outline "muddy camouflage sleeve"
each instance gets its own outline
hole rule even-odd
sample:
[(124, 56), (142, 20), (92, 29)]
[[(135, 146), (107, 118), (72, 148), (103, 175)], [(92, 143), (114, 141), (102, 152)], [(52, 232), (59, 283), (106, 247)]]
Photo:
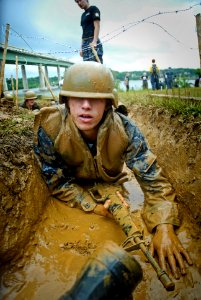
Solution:
[(49, 188), (52, 195), (60, 200), (65, 201), (68, 205), (72, 207), (77, 206), (87, 211), (93, 210), (96, 205), (95, 203), (88, 201), (84, 191), (80, 186), (74, 183), (75, 178), (74, 177), (71, 169), (66, 164), (61, 157), (55, 150), (53, 143), (41, 126), (39, 128), (37, 134), (37, 138), (34, 144), (34, 148), (35, 156), (39, 165), (44, 179)]
[(124, 126), (124, 127), (129, 139), (129, 145), (127, 149), (126, 157), (125, 161), (128, 168), (132, 170), (144, 193), (145, 201), (144, 200), (143, 218), (150, 232), (158, 225), (164, 223), (169, 223), (178, 226), (180, 225), (180, 221), (178, 216), (178, 212), (177, 205), (175, 202), (175, 193), (171, 185), (163, 174), (161, 169), (156, 160), (156, 156), (152, 153), (147, 144), (144, 137), (135, 124), (130, 120), (127, 117), (121, 116)]

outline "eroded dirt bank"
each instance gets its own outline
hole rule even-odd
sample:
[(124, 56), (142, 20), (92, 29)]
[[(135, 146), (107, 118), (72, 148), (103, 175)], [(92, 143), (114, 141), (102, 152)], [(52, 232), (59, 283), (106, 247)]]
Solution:
[[(107, 240), (112, 240), (119, 244), (126, 238), (114, 222), (93, 214), (89, 217), (83, 212), (76, 209), (70, 209), (63, 204), (53, 199), (47, 199), (48, 195), (47, 189), (40, 177), (34, 163), (32, 149), (32, 131), (33, 117), (28, 118), (15, 111), (11, 112), (3, 111), (0, 114), (0, 119), (7, 128), (11, 125), (10, 130), (5, 132), (5, 128), (1, 126), (1, 132), (0, 167), (0, 184), (1, 206), (0, 211), (1, 263), (10, 263), (1, 277), (1, 284), (0, 299), (57, 299), (66, 291), (70, 289), (76, 279), (76, 275), (90, 256)], [(200, 142), (200, 123), (195, 120), (189, 123), (184, 123), (176, 116), (170, 116), (166, 112), (152, 108), (132, 107), (130, 113), (147, 137), (150, 145), (158, 157), (160, 162), (174, 186), (179, 196), (178, 201), (185, 202), (187, 210), (181, 209), (184, 213), (184, 222), (178, 233), (180, 239), (191, 254), (194, 263), (193, 267), (188, 268), (188, 274), (176, 282), (176, 288), (174, 292), (167, 293), (157, 278), (155, 273), (139, 251), (135, 252), (136, 257), (141, 263), (144, 272), (143, 279), (134, 294), (136, 300), (147, 299), (159, 300), (164, 299), (190, 300), (198, 299), (201, 292), (200, 229), (197, 225), (200, 221), (200, 181), (201, 177)], [(133, 217), (140, 228), (144, 228), (146, 238), (150, 238), (140, 217), (140, 211), (143, 201), (143, 195), (134, 181), (127, 184), (130, 194), (130, 199), (133, 212)], [(12, 130), (13, 123), (20, 131)]]
[(32, 131), (34, 114), (29, 114), (13, 109), (7, 110), (3, 108), (0, 112), (0, 193), (1, 200), (0, 211), (0, 231), (1, 243), (0, 250), (1, 264), (17, 257), (21, 255), (26, 244), (34, 230), (34, 226), (39, 219), (48, 196), (48, 190), (40, 178), (37, 168), (35, 168), (33, 152), (33, 133)]
[(180, 116), (171, 115), (171, 114), (163, 109), (158, 109), (151, 107), (146, 108), (138, 106), (132, 106), (130, 109), (130, 115), (145, 135), (152, 149), (157, 156), (159, 163), (165, 171), (166, 175), (174, 186), (178, 196), (178, 201), (184, 204), (189, 210), (198, 224), (201, 222), (201, 140), (201, 120), (192, 117), (191, 119), (186, 120)]

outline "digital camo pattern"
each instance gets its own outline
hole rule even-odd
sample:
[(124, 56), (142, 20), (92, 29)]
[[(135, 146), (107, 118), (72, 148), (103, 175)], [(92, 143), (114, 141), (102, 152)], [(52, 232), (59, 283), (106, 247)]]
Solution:
[[(169, 182), (163, 175), (161, 170), (156, 161), (156, 157), (151, 151), (144, 137), (136, 125), (128, 118), (120, 114), (118, 114), (122, 121), (122, 125), (128, 139), (128, 144), (125, 153), (122, 153), (122, 157), (124, 157), (126, 165), (132, 170), (144, 193), (145, 197), (145, 203), (143, 213), (143, 217), (149, 230), (152, 231), (155, 226), (162, 223), (170, 223), (175, 225), (179, 225), (177, 206), (174, 202), (175, 198), (175, 194)], [(86, 211), (92, 211), (95, 207), (97, 203), (92, 199), (87, 190), (80, 186), (79, 181), (77, 181), (75, 168), (73, 168), (64, 161), (59, 153), (57, 153), (54, 147), (54, 142), (48, 137), (48, 133), (39, 125), (37, 136), (37, 142), (34, 146), (35, 154), (39, 163), (43, 176), (53, 196), (65, 202), (72, 207), (78, 206), (79, 207)], [(132, 228), (129, 217), (127, 218), (128, 224), (120, 221), (122, 228), (127, 235)], [(113, 213), (116, 209), (120, 214), (121, 208), (119, 202), (118, 202), (117, 206), (113, 200), (110, 210)]]

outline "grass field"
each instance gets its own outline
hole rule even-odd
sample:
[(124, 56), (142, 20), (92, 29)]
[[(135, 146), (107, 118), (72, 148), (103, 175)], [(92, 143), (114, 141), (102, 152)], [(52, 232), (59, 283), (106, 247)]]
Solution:
[[(201, 88), (178, 88), (180, 89), (164, 90), (157, 91), (147, 90), (143, 91), (143, 90), (138, 91), (120, 92), (118, 93), (119, 97), (119, 101), (127, 105), (139, 105), (148, 106), (150, 105), (163, 108), (170, 110), (173, 114), (181, 114), (187, 116), (191, 116), (201, 117), (201, 100), (197, 100), (196, 98), (201, 98)], [(151, 96), (153, 94), (167, 95), (167, 97), (163, 97)], [(190, 99), (184, 99), (181, 97), (187, 97)]]
[[(141, 90), (137, 91), (133, 90), (126, 92), (118, 91), (119, 102), (121, 102), (128, 106), (132, 105), (153, 106), (164, 108), (170, 111), (174, 114), (181, 114), (185, 116), (193, 116), (201, 118), (201, 99), (201, 88), (195, 88), (191, 87), (189, 88), (180, 88), (169, 90), (164, 90), (152, 91), (151, 89), (147, 90)], [(51, 106), (51, 100), (53, 100), (51, 97), (43, 96), (35, 101), (42, 107), (47, 106)], [(155, 94), (165, 95), (166, 97), (151, 96)], [(23, 102), (23, 98), (18, 98), (19, 104)], [(183, 99), (182, 97), (185, 97), (189, 99)]]

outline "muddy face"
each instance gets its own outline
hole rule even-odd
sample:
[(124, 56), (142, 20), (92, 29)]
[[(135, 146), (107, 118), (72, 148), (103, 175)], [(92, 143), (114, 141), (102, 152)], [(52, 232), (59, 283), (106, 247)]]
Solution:
[(99, 124), (103, 116), (106, 106), (106, 99), (92, 98), (74, 98), (70, 97), (68, 101), (68, 102), (70, 113), (74, 122), (83, 135), (89, 139), (94, 140), (96, 139), (99, 126)]

